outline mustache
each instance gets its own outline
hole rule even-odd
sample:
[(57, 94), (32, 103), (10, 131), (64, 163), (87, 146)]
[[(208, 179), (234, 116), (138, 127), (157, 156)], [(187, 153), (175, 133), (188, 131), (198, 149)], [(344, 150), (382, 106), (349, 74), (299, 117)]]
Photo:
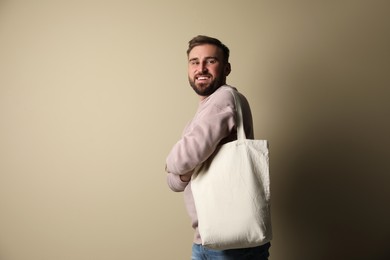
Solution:
[(195, 77), (206, 76), (211, 77), (212, 75), (208, 73), (199, 73), (195, 75)]

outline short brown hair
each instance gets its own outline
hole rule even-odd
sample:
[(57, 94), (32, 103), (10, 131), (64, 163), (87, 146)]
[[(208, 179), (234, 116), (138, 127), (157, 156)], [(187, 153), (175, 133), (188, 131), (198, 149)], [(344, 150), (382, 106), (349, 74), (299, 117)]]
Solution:
[(219, 40), (218, 39), (207, 36), (202, 35), (198, 35), (190, 40), (189, 42), (189, 46), (187, 52), (187, 56), (188, 56), (191, 50), (195, 47), (200, 45), (209, 44), (217, 46), (222, 52), (224, 57), (224, 62), (228, 63), (229, 59), (229, 55), (230, 53), (229, 48), (225, 45)]

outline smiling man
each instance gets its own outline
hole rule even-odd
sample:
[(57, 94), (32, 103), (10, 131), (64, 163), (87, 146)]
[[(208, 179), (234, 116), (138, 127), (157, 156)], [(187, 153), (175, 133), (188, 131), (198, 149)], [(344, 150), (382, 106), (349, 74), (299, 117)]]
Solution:
[(180, 139), (172, 148), (166, 159), (167, 183), (174, 192), (184, 192), (184, 198), (187, 210), (192, 222), (195, 232), (192, 250), (192, 260), (208, 259), (261, 260), (268, 260), (270, 243), (252, 248), (221, 250), (213, 250), (202, 246), (202, 239), (198, 230), (198, 220), (191, 188), (191, 177), (195, 168), (207, 160), (217, 149), (221, 145), (237, 139), (235, 115), (236, 111), (234, 98), (231, 92), (232, 89), (237, 92), (241, 102), (245, 134), (248, 139), (254, 138), (251, 110), (246, 98), (233, 87), (226, 84), (226, 77), (231, 73), (231, 66), (229, 62), (229, 49), (217, 39), (206, 36), (197, 36), (191, 40), (187, 51), (188, 61), (188, 76), (190, 85), (198, 96), (200, 100), (197, 111), (190, 123), (186, 126)]
[(189, 60), (188, 65), (189, 80), (190, 84), (194, 90), (202, 99), (210, 95), (218, 88), (226, 83), (226, 76), (228, 76), (231, 70), (230, 64), (225, 56), (229, 56), (229, 50), (224, 46), (219, 47), (212, 44), (207, 44), (195, 45), (200, 43), (195, 41), (193, 48), (189, 49), (188, 56)]

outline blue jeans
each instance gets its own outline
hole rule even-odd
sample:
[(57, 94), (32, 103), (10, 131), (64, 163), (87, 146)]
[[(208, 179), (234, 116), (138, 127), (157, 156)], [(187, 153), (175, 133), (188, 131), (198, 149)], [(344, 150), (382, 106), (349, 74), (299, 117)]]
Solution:
[(217, 250), (209, 249), (201, 245), (193, 244), (192, 251), (192, 260), (268, 260), (269, 254), (270, 242), (261, 246), (251, 248), (237, 249), (221, 250)]

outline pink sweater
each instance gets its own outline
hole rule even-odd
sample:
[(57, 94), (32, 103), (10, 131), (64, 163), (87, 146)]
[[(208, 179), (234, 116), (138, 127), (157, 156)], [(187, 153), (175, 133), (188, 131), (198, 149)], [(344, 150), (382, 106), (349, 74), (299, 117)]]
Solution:
[[(187, 211), (192, 221), (192, 226), (195, 230), (194, 243), (201, 244), (201, 238), (198, 231), (198, 221), (190, 183), (181, 181), (180, 176), (194, 170), (198, 165), (202, 163), (216, 150), (217, 146), (237, 139), (235, 119), (235, 106), (234, 99), (229, 88), (237, 89), (227, 85), (224, 85), (216, 90), (214, 93), (200, 102), (196, 113), (191, 122), (185, 127), (182, 137), (173, 147), (166, 160), (167, 180), (169, 186), (173, 191), (178, 192), (184, 191), (184, 199)], [(254, 135), (251, 111), (248, 103), (245, 97), (239, 93), (242, 106), (245, 132), (248, 139), (253, 139)]]

